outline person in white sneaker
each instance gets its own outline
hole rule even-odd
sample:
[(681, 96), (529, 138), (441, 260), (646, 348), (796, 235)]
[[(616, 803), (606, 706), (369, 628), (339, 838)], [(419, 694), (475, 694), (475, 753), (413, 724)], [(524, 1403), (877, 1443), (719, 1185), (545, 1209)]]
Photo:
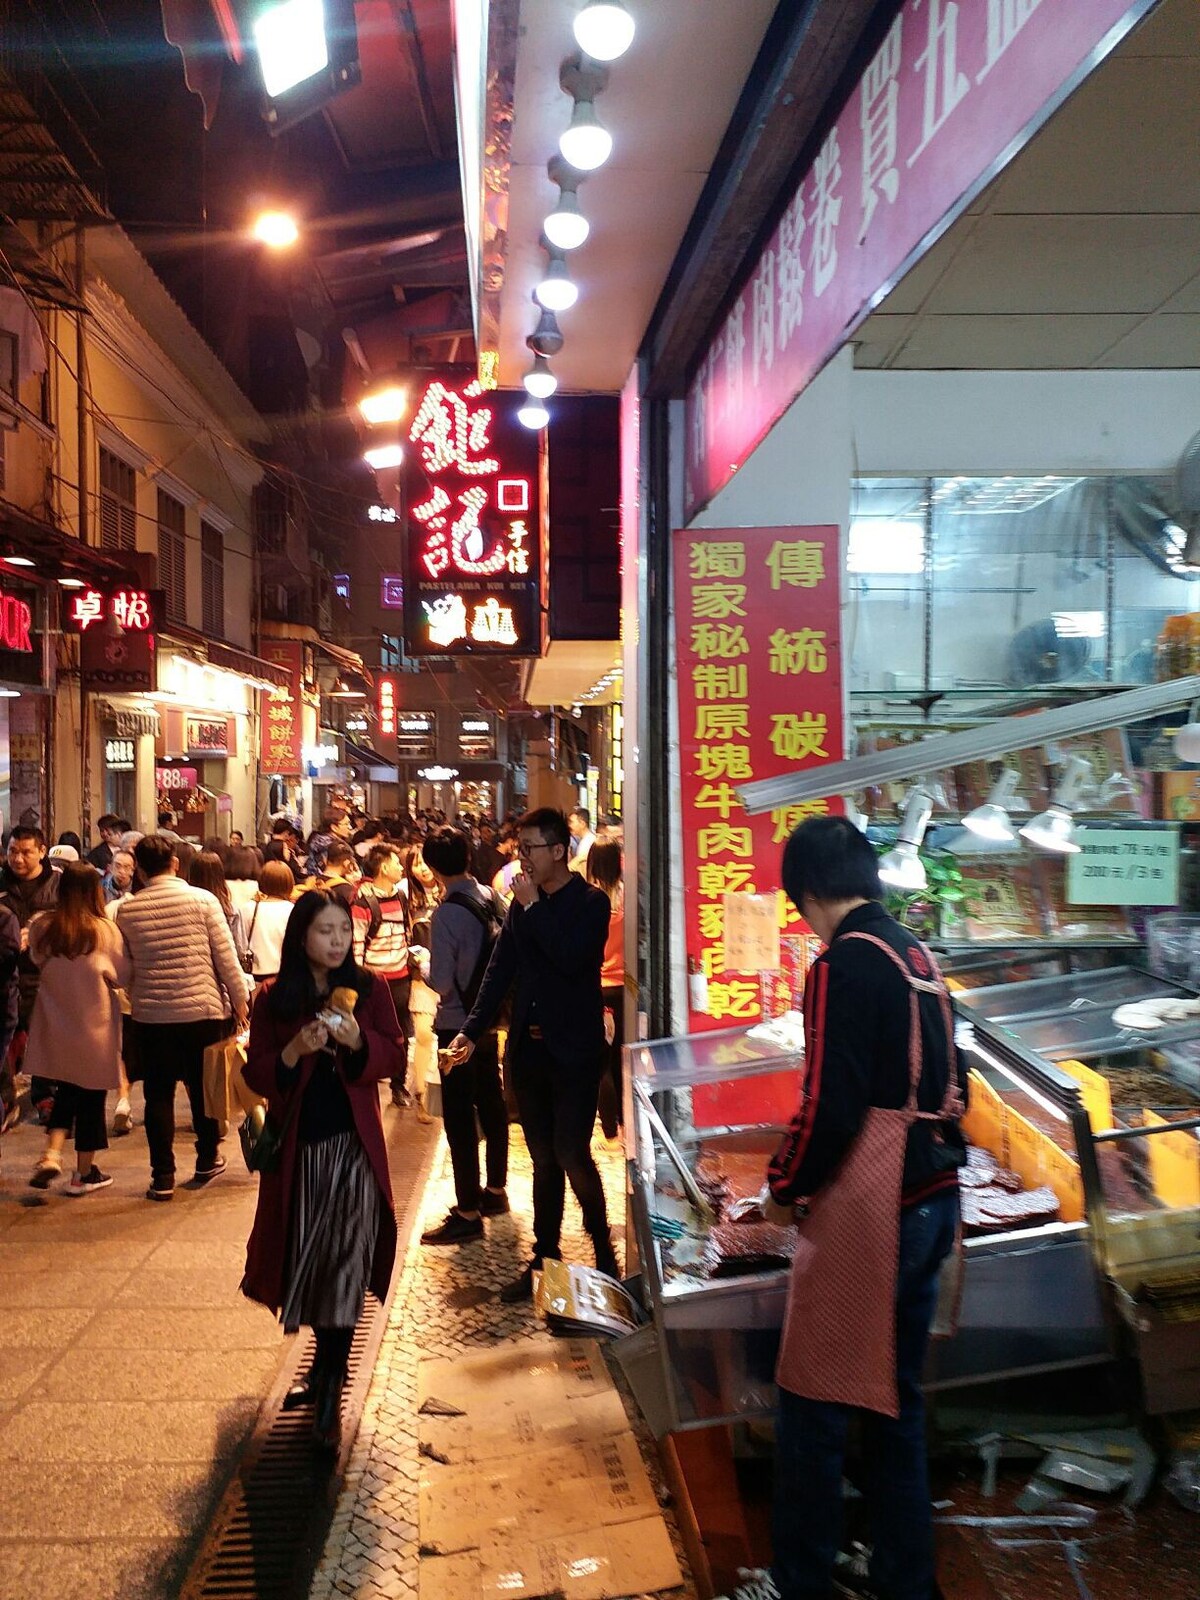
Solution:
[(121, 934), (105, 913), (100, 871), (88, 863), (69, 862), (63, 867), (55, 909), (36, 915), (29, 929), (29, 955), (41, 972), (26, 1052), (27, 1070), (56, 1083), (45, 1148), (30, 1180), (32, 1187), (45, 1189), (61, 1175), (62, 1152), (68, 1133), (73, 1135), (77, 1162), (67, 1192), (78, 1197), (99, 1191), (113, 1183), (95, 1164), (95, 1154), (107, 1148), (105, 1105), (107, 1091), (120, 1085), (120, 1013), (118, 992), (132, 981), (132, 965)]

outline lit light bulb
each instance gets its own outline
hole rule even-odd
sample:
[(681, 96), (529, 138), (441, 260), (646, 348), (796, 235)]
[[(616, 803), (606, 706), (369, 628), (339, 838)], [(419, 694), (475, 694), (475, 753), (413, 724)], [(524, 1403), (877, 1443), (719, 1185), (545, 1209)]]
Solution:
[(517, 411), (518, 420), (527, 428), (534, 431), (544, 428), (550, 420), (549, 412), (539, 399), (531, 399)]
[(364, 459), (369, 466), (376, 470), (400, 467), (404, 458), (403, 446), (396, 442), (367, 449), (364, 453)]
[(358, 408), (364, 420), (373, 426), (400, 421), (407, 409), (408, 399), (406, 389), (400, 385), (392, 384), (362, 397), (358, 402)]
[(560, 137), (559, 148), (564, 159), (579, 171), (592, 171), (602, 166), (609, 158), (613, 145), (612, 135), (598, 122), (592, 100), (576, 100), (570, 125)]
[(570, 309), (577, 301), (579, 293), (578, 287), (571, 279), (565, 263), (560, 256), (551, 255), (545, 274), (534, 290), (535, 298), (543, 308), (557, 313)]
[(528, 394), (536, 400), (545, 400), (554, 394), (558, 387), (558, 380), (543, 357), (537, 356), (531, 369), (524, 375), (523, 384)]
[(294, 245), (299, 237), (299, 230), (294, 218), (288, 212), (276, 211), (264, 211), (255, 220), (252, 231), (256, 240), (272, 249), (283, 249)]
[(635, 21), (621, 0), (590, 0), (574, 18), (573, 30), (576, 40), (582, 50), (593, 59), (606, 62), (617, 59), (627, 51), (635, 35)]
[(585, 242), (590, 232), (590, 224), (581, 211), (576, 193), (570, 189), (563, 189), (560, 195), (557, 205), (546, 217), (543, 224), (543, 232), (551, 244), (564, 251), (574, 250)]

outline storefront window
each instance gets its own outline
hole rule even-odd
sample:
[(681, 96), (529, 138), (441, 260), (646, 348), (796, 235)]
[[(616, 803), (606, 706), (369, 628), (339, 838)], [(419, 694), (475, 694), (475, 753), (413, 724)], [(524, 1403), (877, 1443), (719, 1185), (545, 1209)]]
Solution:
[[(1154, 680), (1156, 646), (1167, 619), (1200, 612), (1200, 576), (1181, 567), (1183, 532), (1171, 515), (1170, 485), (1148, 477), (1025, 476), (860, 480), (855, 486), (847, 555), (847, 648), (851, 691), (953, 695), (982, 690), (1082, 689), (1099, 684), (1134, 685)], [(1200, 629), (1194, 655), (1200, 665)]]

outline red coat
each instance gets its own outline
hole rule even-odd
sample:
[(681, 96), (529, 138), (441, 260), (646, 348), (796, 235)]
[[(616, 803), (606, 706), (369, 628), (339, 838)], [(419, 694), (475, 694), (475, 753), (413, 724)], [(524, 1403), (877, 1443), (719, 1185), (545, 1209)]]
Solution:
[[(299, 1118), (298, 1104), (312, 1075), (316, 1055), (302, 1057), (296, 1086), (284, 1093), (278, 1088), (276, 1068), (282, 1050), (310, 1017), (285, 1022), (275, 1017), (266, 1000), (270, 985), (263, 985), (253, 1010), (245, 1078), (250, 1088), (267, 1099), (271, 1118), (282, 1124), (294, 1100), (297, 1106), (284, 1140), (281, 1160), (275, 1172), (261, 1174), (255, 1218), (248, 1244), (242, 1293), (277, 1313), (281, 1309), (297, 1153)], [(405, 1067), (406, 1045), (387, 984), (376, 980), (359, 1002), (355, 1015), (368, 1049), (366, 1064), (360, 1076), (351, 1080), (344, 1075), (345, 1051), (338, 1051), (337, 1068), (347, 1091), (355, 1124), (385, 1203), (381, 1206), (369, 1287), (381, 1300), (387, 1295), (395, 1259), (397, 1234), (378, 1090), (379, 1082), (401, 1075)]]

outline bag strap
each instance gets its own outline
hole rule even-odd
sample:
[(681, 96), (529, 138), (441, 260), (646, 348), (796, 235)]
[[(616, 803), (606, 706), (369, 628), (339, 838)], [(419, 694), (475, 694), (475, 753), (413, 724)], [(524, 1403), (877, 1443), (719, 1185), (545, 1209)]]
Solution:
[[(894, 948), (878, 936), (856, 930), (841, 937), (846, 940), (855, 939), (876, 946), (891, 960), (901, 973), (909, 987), (910, 1009), (909, 1055), (909, 1096), (905, 1109), (915, 1113), (924, 1120), (946, 1121), (960, 1118), (964, 1111), (955, 1068), (956, 1048), (954, 1042), (953, 1015), (948, 992), (932, 954), (921, 941), (917, 943), (934, 976), (928, 980), (918, 978)], [(938, 999), (947, 1038), (948, 1078), (942, 1104), (937, 1113), (917, 1112), (917, 1095), (924, 1063), (920, 1024), (919, 996), (922, 992)]]
[[(491, 950), (488, 946), (488, 936), (491, 932), (493, 945), (498, 934), (492, 932), (494, 925), (483, 903), (456, 891), (442, 899), (441, 905), (453, 904), (469, 910), (479, 923), (483, 933), (480, 951), (468, 983), (468, 989), (474, 988), (478, 993), (478, 981), (482, 981), (485, 959), (490, 959)], [(461, 1005), (466, 1009), (466, 995), (455, 979), (454, 984)], [(489, 905), (494, 905), (494, 897), (489, 889)]]

